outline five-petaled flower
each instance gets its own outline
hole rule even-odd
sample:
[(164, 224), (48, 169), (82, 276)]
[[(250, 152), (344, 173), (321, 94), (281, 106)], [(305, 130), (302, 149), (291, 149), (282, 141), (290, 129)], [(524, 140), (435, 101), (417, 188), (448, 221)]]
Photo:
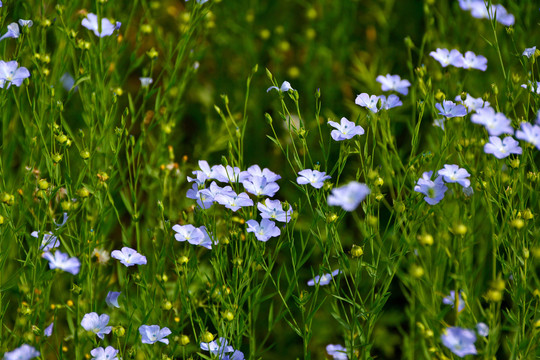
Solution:
[(172, 333), (170, 329), (166, 327), (162, 328), (158, 325), (143, 325), (139, 327), (139, 332), (142, 337), (142, 343), (149, 344), (153, 344), (157, 342), (161, 342), (169, 345), (169, 341), (166, 337)]
[(262, 219), (260, 224), (255, 220), (250, 219), (246, 222), (247, 226), (247, 232), (251, 232), (255, 234), (257, 240), (264, 242), (268, 241), (272, 237), (276, 237), (280, 235), (280, 229), (276, 226), (274, 222), (268, 219)]
[(438, 171), (438, 175), (442, 175), (445, 182), (450, 183), (457, 183), (466, 188), (470, 186), (470, 181), (468, 178), (470, 175), (466, 169), (461, 168), (457, 165), (451, 164), (453, 165), (445, 164), (443, 169)]
[(115, 250), (111, 252), (111, 257), (112, 257), (118, 260), (124, 265), (128, 267), (136, 265), (144, 265), (148, 263), (146, 257), (140, 254), (135, 250), (128, 247), (124, 247), (120, 250)]
[[(56, 236), (51, 232), (50, 232), (43, 235), (43, 238), (39, 249), (45, 252), (49, 251), (60, 246), (60, 242)], [(32, 237), (39, 238), (39, 231), (33, 231), (31, 234)]]
[(59, 269), (70, 273), (76, 276), (79, 272), (81, 264), (78, 258), (74, 257), (70, 258), (68, 254), (62, 252), (57, 250), (54, 255), (50, 252), (44, 252), (42, 257), (49, 261), (49, 268), (54, 269), (58, 268)]
[(449, 295), (443, 298), (442, 302), (447, 305), (452, 305), (452, 308), (455, 308), (455, 304), (457, 300), (458, 306), (458, 312), (461, 312), (465, 307), (465, 303), (461, 295), (461, 290), (459, 291), (457, 299), (456, 298), (456, 292), (453, 290), (451, 290)]
[(362, 201), (370, 194), (370, 190), (368, 186), (364, 184), (353, 181), (348, 184), (338, 188), (334, 188), (329, 196), (327, 201), (328, 205), (335, 206), (340, 206), (346, 211), (354, 211), (360, 203)]
[(105, 334), (109, 334), (113, 328), (107, 325), (109, 321), (109, 316), (106, 314), (98, 315), (96, 312), (86, 313), (81, 322), (82, 327), (86, 330), (94, 333), (101, 339), (103, 339)]
[(417, 185), (414, 187), (414, 191), (421, 193), (425, 195), (424, 199), (429, 205), (434, 205), (441, 201), (444, 197), (447, 188), (443, 181), (442, 176), (438, 176), (433, 182), (431, 179), (433, 171), (424, 172), (421, 178), (417, 181)]
[(0, 41), (1, 41), (6, 38), (18, 38), (20, 35), (20, 31), (19, 26), (16, 22), (9, 24), (7, 27), (8, 30), (7, 31), (1, 38), (0, 36)]
[(438, 50), (430, 52), (430, 56), (439, 62), (443, 67), (447, 67), (448, 65), (452, 65), (456, 67), (463, 67), (463, 56), (458, 50), (454, 49), (450, 51), (447, 49), (436, 48)]
[(101, 29), (99, 28), (98, 19), (97, 15), (92, 13), (88, 13), (87, 17), (82, 20), (82, 25), (89, 30), (93, 31), (96, 36), (101, 37), (109, 36), (113, 34), (113, 32), (119, 28), (121, 24), (117, 21), (116, 24), (112, 24), (110, 20), (106, 18), (101, 18)]
[(357, 96), (355, 100), (355, 104), (360, 105), (358, 106), (364, 107), (370, 110), (374, 113), (378, 113), (378, 109), (377, 107), (379, 100), (379, 96), (373, 95), (371, 95), (371, 96), (366, 93), (361, 93), (361, 94)]
[(272, 219), (280, 222), (284, 222), (288, 223), (291, 219), (291, 217), (293, 210), (291, 206), (287, 211), (283, 210), (283, 204), (278, 200), (265, 199), (264, 203), (258, 203), (257, 206), (258, 209), (261, 213), (261, 217), (264, 219)]
[(320, 189), (324, 185), (324, 181), (332, 177), (323, 172), (318, 171), (316, 170), (306, 169), (298, 172), (299, 177), (297, 177), (297, 184), (304, 185), (309, 184), (315, 188)]
[(490, 136), (489, 142), (484, 145), (484, 152), (488, 154), (492, 154), (499, 159), (507, 158), (510, 154), (522, 154), (522, 149), (519, 145), (519, 143), (510, 136), (506, 137), (502, 140), (496, 136)]
[(382, 91), (395, 91), (404, 95), (408, 95), (408, 88), (412, 85), (409, 81), (405, 79), (402, 80), (399, 75), (394, 75), (388, 74), (385, 76), (379, 75), (376, 79), (377, 82), (381, 83), (381, 87)]
[(462, 105), (456, 104), (452, 101), (444, 100), (442, 104), (438, 103), (435, 105), (439, 112), (438, 114), (447, 117), (447, 118), (460, 117), (467, 115), (467, 109)]
[(477, 351), (474, 344), (476, 340), (476, 336), (474, 331), (458, 327), (448, 327), (445, 331), (441, 336), (441, 338), (443, 345), (450, 349), (453, 353), (460, 357), (463, 357), (467, 355), (476, 355)]
[(522, 55), (527, 57), (530, 58), (535, 54), (536, 50), (536, 46), (530, 48), (526, 48), (523, 52)]
[(0, 88), (4, 88), (7, 82), (7, 88), (9, 88), (12, 84), (18, 87), (22, 84), (23, 80), (30, 77), (30, 73), (27, 68), (23, 67), (18, 67), (18, 63), (15, 61), (3, 62), (5, 61), (0, 60)]
[(107, 348), (100, 347), (93, 349), (90, 353), (93, 357), (92, 356), (92, 360), (118, 360), (117, 353), (118, 355), (119, 350), (116, 350), (114, 347), (110, 346), (105, 347)]
[(345, 140), (350, 139), (356, 135), (364, 135), (364, 129), (360, 125), (356, 125), (354, 122), (350, 121), (344, 117), (341, 118), (341, 124), (333, 121), (328, 121), (329, 125), (336, 129), (331, 131), (331, 137), (336, 141), (341, 141)]
[(268, 92), (273, 89), (277, 90), (279, 92), (288, 92), (289, 90), (293, 90), (294, 92), (295, 88), (294, 90), (291, 85), (288, 81), (284, 81), (279, 89), (277, 86), (272, 86), (267, 89), (267, 93)]
[(109, 291), (106, 297), (106, 303), (109, 307), (113, 307), (120, 308), (120, 306), (118, 302), (118, 297), (120, 296), (121, 292)]

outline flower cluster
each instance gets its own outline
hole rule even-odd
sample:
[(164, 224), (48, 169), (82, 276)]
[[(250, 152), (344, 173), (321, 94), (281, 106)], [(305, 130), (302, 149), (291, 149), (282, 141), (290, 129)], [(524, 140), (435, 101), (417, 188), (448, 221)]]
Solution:
[(471, 51), (467, 51), (463, 56), (459, 51), (455, 49), (450, 50), (441, 48), (437, 48), (435, 51), (430, 52), (430, 56), (436, 60), (444, 67), (451, 65), (455, 67), (467, 69), (475, 69), (483, 71), (487, 70), (487, 60), (484, 56), (480, 55), (476, 55)]
[(465, 169), (461, 168), (457, 165), (450, 165), (446, 164), (443, 169), (440, 169), (437, 174), (439, 175), (433, 182), (431, 179), (434, 171), (424, 172), (422, 176), (417, 182), (416, 186), (414, 187), (414, 191), (427, 195), (423, 199), (430, 205), (434, 205), (440, 202), (444, 197), (445, 193), (448, 189), (444, 183), (457, 183), (465, 189), (470, 188), (470, 180), (467, 178), (471, 175)]
[(486, 1), (482, 0), (459, 0), (459, 4), (462, 10), (470, 11), (472, 16), (480, 19), (487, 18), (491, 20), (495, 17), (496, 21), (500, 23), (505, 26), (510, 26), (514, 25), (515, 17), (506, 10), (503, 5), (497, 4), (492, 4), (488, 6)]
[(240, 350), (235, 350), (232, 346), (228, 345), (228, 340), (222, 337), (218, 338), (220, 339), (209, 342), (200, 342), (200, 348), (205, 351), (209, 351), (213, 355), (217, 356), (217, 359), (222, 360), (244, 360), (244, 355)]

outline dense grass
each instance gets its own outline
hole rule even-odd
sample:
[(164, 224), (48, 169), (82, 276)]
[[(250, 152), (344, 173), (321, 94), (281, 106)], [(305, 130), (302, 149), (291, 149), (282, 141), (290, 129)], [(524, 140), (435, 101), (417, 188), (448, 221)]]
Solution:
[[(224, 338), (247, 359), (330, 359), (327, 344), (342, 344), (349, 359), (455, 359), (463, 354), (447, 340), (457, 328), (470, 329), (478, 357), (488, 359), (530, 359), (539, 357), (540, 246), (538, 153), (540, 146), (540, 126), (525, 140), (518, 134), (524, 123), (537, 124), (539, 107), (537, 51), (526, 57), (522, 51), (539, 44), (540, 6), (532, 0), (500, 2), (514, 17), (513, 25), (506, 24), (501, 10), (492, 18), (475, 18), (456, 1), (330, 1), (172, 1), (46, 1), (4, 1), (0, 11), (1, 35), (18, 19), (32, 19), (34, 24), (0, 40), (1, 61), (15, 61), (30, 72), (20, 85), (0, 68), (0, 122), (0, 354), (11, 360), (9, 352), (27, 343), (46, 359), (100, 359), (92, 349), (112, 346), (123, 359), (219, 359), (228, 357), (206, 351), (208, 342)], [(235, 211), (216, 203), (204, 209), (188, 196), (201, 161), (245, 170), (256, 164), (280, 176), (275, 198), (287, 213), (275, 223), (281, 234), (262, 242), (248, 227), (248, 220), (262, 221), (260, 207), (268, 196), (249, 194), (252, 203)], [(443, 117), (437, 106), (445, 100), (463, 101), (467, 93), (511, 121), (504, 132), (518, 141), (522, 152), (499, 159), (485, 149), (494, 130), (477, 123), (496, 119), (466, 105), (466, 115)], [(431, 205), (418, 190), (424, 172), (437, 172), (452, 163), (469, 172), (470, 186), (445, 178), (429, 185), (436, 192), (447, 186), (443, 199)], [(430, 53), (439, 48), (471, 51), (488, 59), (486, 71), (441, 65)], [(354, 102), (359, 94), (398, 95), (403, 105), (374, 112)], [(336, 206), (336, 191), (357, 181), (370, 189), (354, 206)], [(329, 121), (340, 122), (342, 116), (362, 127), (364, 133), (335, 141)], [(68, 270), (52, 269), (41, 246), (43, 240), (60, 245), (50, 252), (74, 257)], [(406, 93), (382, 91), (378, 75), (397, 74), (411, 83)], [(134, 249), (146, 257), (146, 264), (126, 266), (110, 254), (125, 247)], [(173, 229), (174, 225), (203, 227), (191, 236), (205, 235), (210, 249), (187, 242)], [(312, 168), (330, 175), (319, 188), (298, 183), (299, 171)], [(168, 343), (150, 341), (141, 331), (143, 324), (169, 328)], [(87, 324), (90, 312), (110, 317), (103, 334)], [(89, 13), (111, 20), (93, 31), (82, 25)], [(217, 178), (217, 183), (239, 193), (246, 191), (243, 182)], [(105, 302), (109, 291), (121, 292), (117, 308)], [(483, 337), (477, 323), (487, 324), (490, 333)], [(444, 129), (432, 125), (436, 119), (444, 119)], [(194, 189), (210, 188), (210, 178)], [(240, 354), (229, 352), (230, 359), (241, 360)], [(293, 89), (279, 90), (286, 80)], [(54, 326), (50, 337), (45, 332), (52, 321)], [(144, 87), (140, 77), (153, 79)]]

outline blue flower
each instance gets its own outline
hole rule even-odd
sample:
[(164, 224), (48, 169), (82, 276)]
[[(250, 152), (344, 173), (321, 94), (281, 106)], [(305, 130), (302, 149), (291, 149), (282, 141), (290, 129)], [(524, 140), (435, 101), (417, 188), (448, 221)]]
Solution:
[(535, 54), (536, 50), (536, 46), (533, 47), (525, 49), (522, 54), (524, 56), (528, 56), (526, 57), (530, 58)]
[(442, 175), (445, 182), (450, 183), (457, 183), (461, 185), (466, 188), (470, 186), (470, 181), (468, 178), (470, 175), (466, 169), (461, 168), (457, 165), (451, 165), (445, 164), (443, 169), (438, 171), (438, 175)]
[(199, 242), (195, 242), (194, 240), (190, 241), (191, 244), (196, 245), (202, 246), (208, 249), (212, 249), (212, 245), (218, 243), (218, 240), (214, 238), (213, 234), (209, 232), (208, 231), (205, 226), (201, 226), (199, 229), (203, 232), (204, 236)]
[(99, 37), (111, 36), (118, 26), (118, 23), (115, 25), (112, 24), (109, 19), (105, 18), (101, 18), (101, 31), (99, 30), (98, 19), (97, 15), (93, 14), (94, 13), (89, 13), (86, 18), (82, 19), (82, 26), (94, 32), (95, 35)]
[(515, 135), (517, 139), (523, 140), (533, 145), (540, 150), (540, 125), (533, 125), (524, 121), (521, 125), (520, 130), (517, 130)]
[(260, 224), (255, 220), (248, 220), (246, 223), (248, 227), (246, 232), (251, 232), (255, 234), (257, 240), (264, 242), (268, 241), (272, 237), (278, 237), (280, 234), (280, 228), (276, 227), (274, 222), (268, 219), (262, 219)]
[(81, 322), (82, 327), (86, 330), (94, 333), (101, 339), (103, 339), (105, 334), (109, 334), (113, 328), (107, 325), (109, 321), (109, 316), (106, 314), (98, 315), (96, 312), (86, 313)]
[(383, 95), (379, 96), (381, 105), (380, 106), (380, 110), (389, 110), (389, 109), (403, 105), (403, 104), (397, 95), (392, 94), (387, 97)]
[(78, 274), (80, 270), (80, 261), (75, 257), (70, 258), (68, 254), (61, 252), (57, 250), (54, 255), (49, 252), (44, 252), (42, 257), (49, 261), (49, 268), (54, 269), (58, 268), (59, 269), (70, 273), (74, 275)]
[(489, 333), (489, 329), (488, 325), (482, 322), (478, 322), (480, 323), (477, 323), (476, 328), (477, 332), (480, 336), (487, 337)]
[(120, 306), (118, 302), (118, 297), (120, 296), (121, 292), (109, 291), (107, 295), (105, 300), (107, 305), (110, 307), (113, 307), (120, 308)]
[(280, 179), (281, 179), (281, 176), (276, 174), (267, 168), (261, 169), (259, 165), (251, 165), (247, 170), (248, 175), (252, 177), (262, 177), (264, 176), (266, 178), (268, 182), (275, 182)]
[(327, 201), (328, 205), (335, 206), (340, 206), (343, 210), (348, 211), (354, 211), (360, 203), (362, 201), (370, 194), (370, 190), (368, 186), (364, 184), (353, 181), (348, 184), (339, 188), (334, 188), (329, 196)]
[(412, 85), (409, 81), (405, 79), (401, 80), (400, 75), (392, 75), (388, 74), (385, 76), (379, 75), (376, 79), (377, 82), (381, 83), (381, 87), (382, 91), (395, 91), (404, 95), (408, 95), (408, 88)]
[(50, 322), (52, 323), (44, 329), (44, 334), (47, 338), (48, 337), (52, 336), (52, 334), (54, 326), (54, 322)]
[(477, 351), (474, 344), (476, 340), (476, 336), (473, 330), (465, 329), (458, 327), (448, 327), (445, 331), (441, 336), (441, 338), (443, 345), (450, 349), (453, 353), (460, 357), (463, 357), (467, 355), (476, 355)]
[(171, 228), (177, 233), (174, 235), (176, 240), (181, 242), (186, 241), (192, 244), (199, 244), (205, 239), (205, 235), (201, 229), (197, 228), (190, 224), (185, 225), (175, 225)]
[(139, 79), (141, 83), (141, 87), (145, 88), (149, 87), (149, 85), (153, 83), (153, 79), (149, 77), (140, 77)]
[(317, 275), (312, 279), (307, 282), (308, 287), (309, 286), (313, 286), (317, 284), (321, 286), (329, 284), (332, 279), (332, 278), (341, 273), (341, 270), (337, 269), (332, 272), (333, 273), (328, 273), (324, 274), (321, 276)]
[(430, 56), (436, 60), (444, 67), (451, 65), (457, 67), (463, 67), (463, 56), (458, 50), (454, 49), (450, 51), (447, 49), (436, 48), (438, 50), (430, 52)]
[(284, 81), (281, 86), (281, 88), (279, 88), (276, 86), (272, 86), (267, 89), (267, 93), (268, 92), (273, 89), (274, 89), (280, 92), (288, 92), (289, 90), (293, 90), (294, 92), (295, 88), (294, 90), (291, 85), (288, 81)]
[(213, 354), (218, 356), (219, 359), (224, 359), (224, 355), (229, 353), (234, 352), (234, 348), (228, 344), (227, 338), (220, 337), (219, 339), (206, 343), (201, 341), (200, 348), (205, 351), (208, 351)]
[(374, 113), (377, 113), (378, 110), (377, 105), (379, 101), (379, 96), (373, 95), (371, 95), (371, 96), (366, 93), (361, 93), (361, 94), (357, 96), (355, 100), (355, 104), (360, 105), (358, 106), (364, 107), (370, 110)]
[(521, 87), (526, 89), (530, 89), (532, 93), (540, 94), (540, 82), (536, 82), (536, 86), (535, 84), (533, 84), (529, 79), (528, 84), (522, 84)]
[(91, 350), (90, 354), (93, 356), (92, 360), (118, 360), (117, 353), (118, 355), (119, 350), (117, 350), (113, 347), (112, 346), (108, 346), (104, 349), (103, 347), (99, 347), (92, 350)]
[(447, 189), (441, 176), (437, 177), (433, 182), (431, 178), (433, 171), (428, 172), (424, 172), (421, 178), (417, 181), (417, 185), (414, 187), (414, 191), (421, 193), (425, 195), (424, 199), (428, 204), (433, 205), (437, 204), (442, 200)]
[(18, 22), (20, 26), (24, 28), (24, 27), (28, 27), (29, 28), (33, 26), (33, 21), (31, 20), (18, 19), (20, 20)]
[(13, 84), (18, 87), (22, 84), (23, 80), (30, 77), (30, 73), (27, 68), (23, 67), (18, 67), (18, 63), (15, 61), (3, 62), (5, 61), (0, 60), (0, 88), (4, 88), (4, 87), (7, 82), (7, 89)]
[(487, 129), (489, 136), (499, 136), (505, 133), (509, 134), (513, 134), (514, 130), (511, 125), (511, 121), (503, 113), (495, 112), (494, 108), (488, 107), (483, 107), (485, 108), (478, 109), (476, 114), (471, 115), (471, 122), (482, 125)]
[[(456, 297), (456, 293), (454, 290), (450, 290), (450, 295), (443, 298), (442, 302), (447, 305), (452, 305), (452, 309), (453, 308), (455, 307)], [(461, 312), (465, 307), (465, 303), (462, 297), (461, 296), (461, 291), (459, 291), (459, 294), (457, 299), (458, 307), (458, 312)]]
[[(48, 233), (43, 235), (43, 238), (39, 249), (44, 251), (45, 252), (49, 251), (60, 246), (60, 242), (56, 236), (51, 232)], [(32, 237), (39, 238), (39, 231), (33, 231), (31, 234)]]
[(455, 104), (454, 102), (450, 101), (444, 100), (442, 104), (438, 103), (434, 106), (439, 110), (439, 113), (437, 114), (447, 117), (447, 118), (460, 117), (467, 115), (467, 109), (462, 105)]
[(331, 137), (336, 141), (341, 141), (350, 139), (355, 136), (364, 134), (364, 129), (360, 125), (356, 125), (354, 122), (350, 121), (343, 116), (340, 123), (332, 121), (328, 121), (329, 125), (336, 129), (331, 131)]
[(38, 351), (33, 347), (29, 345), (25, 344), (23, 344), (23, 345), (16, 349), (10, 352), (5, 352), (3, 360), (29, 360), (40, 356), (40, 352)]
[(160, 329), (159, 325), (143, 325), (139, 327), (139, 332), (142, 337), (142, 343), (149, 344), (153, 344), (159, 341), (166, 344), (169, 344), (169, 340), (165, 338), (172, 333), (170, 329), (166, 327)]
[(253, 201), (249, 197), (249, 195), (243, 192), (239, 194), (233, 193), (235, 194), (219, 194), (215, 197), (215, 201), (229, 209), (235, 212), (242, 207), (253, 206)]
[(16, 23), (12, 23), (7, 26), (7, 31), (1, 38), (0, 36), (0, 41), (1, 41), (6, 38), (17, 38), (20, 36), (20, 32), (19, 25)]
[(472, 112), (476, 112), (479, 109), (490, 106), (489, 102), (485, 101), (481, 98), (475, 98), (471, 96), (471, 95), (467, 93), (466, 98), (463, 102), (460, 95), (456, 96), (455, 101), (458, 103), (460, 103), (466, 107), (468, 113)]
[(265, 199), (264, 203), (258, 203), (257, 206), (258, 209), (261, 213), (261, 217), (264, 219), (271, 219), (275, 220), (279, 222), (283, 222), (288, 223), (291, 219), (291, 215), (293, 211), (291, 206), (287, 211), (283, 210), (282, 203), (278, 200)]
[(476, 55), (471, 51), (467, 51), (464, 56), (463, 58), (463, 62), (462, 67), (465, 69), (477, 69), (483, 71), (487, 70), (487, 60), (484, 56), (480, 55)]
[(246, 191), (257, 196), (266, 196), (270, 197), (274, 196), (279, 189), (279, 185), (275, 182), (271, 182), (264, 176), (251, 176), (249, 180), (244, 180), (243, 185)]
[(484, 145), (484, 152), (487, 154), (492, 154), (499, 159), (507, 158), (510, 154), (522, 154), (522, 149), (519, 145), (519, 143), (510, 136), (506, 137), (502, 140), (496, 136), (490, 136), (489, 142)]
[(297, 183), (301, 185), (309, 184), (315, 188), (320, 189), (324, 185), (324, 181), (332, 177), (323, 172), (318, 171), (316, 170), (306, 169), (298, 172), (299, 177), (297, 177)]
[(332, 356), (334, 360), (348, 360), (348, 356), (346, 355), (347, 349), (341, 345), (337, 344), (328, 344), (326, 348), (328, 355)]
[(144, 265), (148, 263), (146, 257), (140, 254), (135, 250), (128, 247), (124, 247), (120, 250), (115, 250), (111, 252), (111, 257), (112, 257), (118, 260), (124, 265), (128, 267), (136, 265)]

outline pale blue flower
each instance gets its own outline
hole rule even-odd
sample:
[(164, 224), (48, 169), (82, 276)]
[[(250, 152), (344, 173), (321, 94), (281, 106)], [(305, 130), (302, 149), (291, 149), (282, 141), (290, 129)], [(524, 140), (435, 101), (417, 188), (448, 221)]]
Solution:
[(284, 222), (288, 223), (291, 219), (291, 217), (293, 210), (291, 206), (287, 211), (283, 210), (282, 203), (278, 200), (265, 199), (264, 203), (258, 203), (257, 207), (260, 212), (263, 219), (272, 219), (280, 222)]
[[(50, 232), (43, 235), (43, 238), (39, 249), (45, 252), (49, 251), (60, 246), (60, 242), (56, 236), (51, 232)], [(39, 231), (32, 231), (31, 236), (39, 239)]]
[(337, 344), (328, 344), (326, 348), (328, 355), (332, 356), (334, 360), (348, 360), (347, 351), (347, 350), (344, 346)]
[(379, 75), (376, 79), (377, 82), (381, 83), (381, 87), (382, 91), (395, 91), (403, 95), (407, 95), (409, 90), (407, 89), (412, 85), (409, 81), (405, 79), (402, 80), (399, 75), (394, 75), (388, 74), (385, 76)]
[(176, 240), (181, 242), (186, 241), (192, 244), (199, 244), (205, 239), (205, 235), (201, 229), (197, 228), (190, 224), (185, 225), (175, 225), (171, 228), (177, 233), (174, 235)]
[(218, 356), (219, 360), (223, 358), (224, 354), (230, 353), (234, 351), (234, 348), (228, 344), (227, 338), (220, 337), (219, 339), (206, 343), (201, 341), (200, 348), (205, 351), (208, 351), (213, 354)]
[(374, 113), (377, 113), (378, 111), (377, 105), (379, 101), (379, 96), (373, 95), (371, 95), (371, 96), (366, 93), (361, 93), (361, 94), (357, 96), (355, 100), (355, 104), (360, 105), (358, 106), (364, 107), (370, 110)]
[[(455, 308), (456, 296), (455, 290), (451, 290), (449, 295), (443, 298), (442, 302), (447, 305), (452, 305), (452, 308)], [(461, 295), (461, 291), (459, 291), (457, 302), (458, 302), (458, 312), (461, 312), (465, 307), (465, 302), (462, 297)]]
[(141, 87), (145, 88), (149, 87), (149, 85), (153, 83), (153, 79), (149, 77), (140, 77), (139, 79), (141, 83)]
[(98, 315), (96, 312), (86, 313), (81, 322), (82, 327), (86, 330), (94, 333), (101, 339), (103, 339), (105, 334), (109, 334), (113, 328), (111, 326), (107, 326), (109, 321), (109, 316), (106, 314)]
[(212, 167), (214, 179), (221, 182), (228, 183), (233, 182), (231, 183), (243, 182), (244, 180), (248, 180), (250, 176), (248, 172), (242, 171), (237, 167), (233, 167), (229, 165), (225, 166), (221, 165), (216, 165)]
[(458, 50), (454, 49), (450, 51), (447, 49), (436, 48), (438, 50), (430, 52), (430, 56), (436, 60), (444, 67), (451, 65), (457, 67), (463, 67), (463, 56)]
[(40, 352), (38, 351), (33, 347), (29, 345), (25, 344), (23, 344), (23, 345), (18, 348), (17, 348), (10, 352), (6, 352), (4, 355), (3, 360), (29, 360), (40, 356)]
[(20, 26), (24, 28), (24, 27), (28, 27), (29, 28), (33, 26), (33, 21), (31, 20), (18, 19), (20, 20), (18, 22)]
[(106, 303), (109, 307), (113, 307), (120, 308), (120, 306), (118, 302), (118, 297), (120, 296), (121, 292), (109, 291), (106, 297)]
[(465, 69), (477, 69), (483, 71), (487, 70), (487, 58), (481, 55), (476, 55), (471, 51), (467, 51), (464, 56), (463, 59), (462, 67)]
[(478, 109), (476, 114), (471, 115), (471, 122), (482, 125), (487, 129), (489, 136), (499, 136), (506, 133), (509, 134), (513, 134), (514, 130), (511, 125), (511, 121), (503, 113), (495, 112), (494, 108), (488, 107), (483, 107), (485, 108)]
[(48, 337), (52, 336), (52, 334), (54, 326), (54, 322), (50, 322), (52, 323), (44, 329), (44, 334), (47, 338)]
[(70, 258), (68, 254), (61, 252), (57, 250), (54, 255), (49, 252), (44, 252), (42, 257), (49, 261), (49, 268), (54, 269), (58, 268), (59, 269), (70, 273), (74, 275), (78, 275), (80, 268), (80, 262), (78, 258), (74, 257)]
[(103, 37), (112, 35), (115, 30), (117, 29), (118, 23), (115, 25), (112, 24), (109, 19), (105, 18), (101, 18), (101, 31), (99, 30), (98, 19), (97, 15), (92, 13), (88, 13), (87, 17), (82, 20), (82, 26), (94, 32), (95, 35), (99, 37)]
[(519, 143), (510, 136), (506, 137), (502, 140), (496, 136), (492, 136), (489, 138), (489, 142), (484, 145), (484, 152), (488, 154), (492, 154), (499, 159), (505, 158), (513, 154), (522, 154), (522, 149), (519, 145)]
[(276, 226), (274, 222), (268, 219), (262, 219), (260, 224), (255, 220), (250, 219), (246, 222), (247, 226), (247, 232), (252, 232), (256, 236), (257, 240), (264, 242), (268, 241), (271, 237), (278, 237), (281, 233), (279, 228)]
[(324, 181), (332, 177), (323, 172), (318, 171), (316, 170), (306, 169), (298, 172), (299, 177), (297, 177), (297, 184), (304, 185), (309, 184), (315, 188), (320, 189), (324, 185)]
[(8, 30), (7, 31), (1, 38), (0, 36), (0, 41), (1, 41), (6, 38), (18, 38), (20, 35), (20, 31), (19, 26), (16, 22), (9, 24), (7, 27)]
[(331, 273), (327, 273), (320, 276), (318, 275), (314, 277), (314, 279), (309, 280), (307, 283), (308, 286), (313, 286), (317, 284), (321, 286), (329, 284), (332, 279), (332, 278), (341, 273), (341, 270), (337, 269)]
[(252, 177), (262, 177), (264, 176), (267, 180), (269, 182), (274, 182), (282, 178), (281, 177), (267, 168), (261, 169), (259, 165), (252, 165), (247, 169), (247, 173)]
[(403, 104), (402, 102), (397, 95), (393, 94), (390, 94), (387, 99), (386, 96), (382, 95), (380, 97), (379, 96), (381, 105), (380, 106), (380, 110), (388, 110), (395, 107), (402, 106)]
[(124, 265), (128, 267), (136, 265), (144, 265), (148, 263), (146, 257), (140, 254), (135, 250), (128, 247), (124, 247), (120, 250), (115, 250), (111, 252), (111, 257), (112, 257), (118, 260)]
[(239, 194), (233, 193), (235, 194), (219, 194), (215, 197), (215, 201), (229, 209), (235, 212), (242, 207), (253, 206), (253, 201), (250, 199), (248, 193), (243, 192)]
[(265, 176), (251, 176), (249, 180), (244, 180), (243, 185), (246, 191), (257, 196), (264, 196), (273, 197), (279, 189), (279, 185), (275, 182), (269, 182)]
[(99, 347), (92, 350), (91, 350), (90, 354), (93, 356), (91, 360), (118, 360), (117, 353), (118, 355), (119, 350), (117, 350), (113, 347), (112, 346), (108, 346), (104, 349), (103, 347)]
[(414, 187), (414, 191), (421, 193), (425, 195), (424, 200), (430, 205), (434, 205), (440, 202), (444, 197), (445, 193), (447, 189), (441, 176), (438, 176), (433, 182), (431, 179), (433, 171), (424, 172), (422, 176), (417, 182), (416, 186)]
[(336, 141), (341, 141), (350, 139), (355, 136), (364, 134), (364, 129), (359, 125), (357, 125), (353, 122), (342, 116), (340, 123), (332, 121), (328, 121), (329, 125), (336, 129), (331, 131), (331, 137)]
[(218, 240), (214, 238), (214, 236), (210, 231), (209, 233), (205, 226), (201, 226), (199, 229), (202, 231), (205, 236), (201, 240), (197, 242), (193, 239), (189, 242), (194, 245), (197, 245), (202, 246), (208, 249), (212, 249), (212, 245), (218, 243)]
[(477, 332), (480, 336), (487, 337), (489, 333), (489, 329), (488, 325), (482, 322), (478, 322), (480, 323), (477, 323), (476, 328)]
[(273, 89), (274, 89), (280, 92), (288, 92), (289, 90), (293, 90), (294, 92), (295, 88), (294, 90), (291, 85), (288, 81), (284, 81), (279, 89), (277, 86), (272, 86), (267, 89), (267, 93), (268, 92)]
[(467, 93), (466, 95), (466, 99), (463, 101), (459, 95), (455, 97), (455, 101), (462, 104), (463, 105), (467, 108), (468, 113), (475, 112), (479, 109), (490, 106), (489, 102), (485, 101), (481, 98), (475, 98), (471, 96), (471, 95)]
[(3, 62), (5, 61), (0, 60), (0, 88), (4, 88), (4, 87), (7, 82), (7, 88), (10, 88), (11, 84), (13, 84), (18, 87), (22, 84), (23, 80), (30, 77), (30, 73), (27, 68), (23, 67), (18, 67), (18, 63), (15, 61)]
[(328, 205), (335, 206), (340, 206), (343, 210), (348, 211), (354, 211), (363, 200), (370, 194), (370, 190), (368, 186), (364, 184), (353, 181), (348, 184), (338, 188), (334, 188), (329, 196), (327, 201)]
[(169, 328), (165, 327), (161, 329), (158, 325), (143, 325), (139, 327), (139, 332), (142, 337), (142, 343), (149, 344), (153, 344), (157, 342), (161, 342), (169, 345), (169, 341), (166, 337), (172, 333)]
[(442, 104), (438, 102), (435, 106), (439, 111), (439, 113), (437, 114), (447, 117), (447, 118), (460, 117), (467, 115), (467, 111), (465, 107), (462, 105), (456, 104), (452, 101), (444, 100)]
[(440, 127), (443, 131), (445, 130), (445, 126), (444, 126), (446, 119), (447, 118), (439, 118), (434, 120), (432, 125), (438, 127)]
[(465, 329), (458, 327), (448, 327), (445, 331), (441, 336), (441, 338), (443, 345), (450, 349), (453, 353), (460, 357), (463, 357), (467, 355), (476, 355), (477, 351), (474, 344), (476, 340), (476, 336), (473, 330)]
[(515, 132), (516, 138), (527, 142), (533, 145), (540, 150), (540, 125), (533, 125), (524, 121), (521, 125), (520, 129)]
[(528, 84), (522, 84), (521, 87), (527, 89), (528, 89), (532, 92), (538, 94), (540, 94), (540, 82), (536, 82), (536, 84), (532, 83), (529, 79)]
[(536, 46), (530, 48), (526, 48), (523, 52), (522, 55), (527, 57), (530, 58), (535, 54), (536, 50)]
[(464, 187), (470, 187), (470, 181), (468, 178), (470, 175), (466, 169), (461, 168), (457, 165), (451, 164), (453, 165), (445, 164), (443, 169), (438, 171), (438, 175), (442, 175), (445, 182), (450, 183), (457, 183)]

